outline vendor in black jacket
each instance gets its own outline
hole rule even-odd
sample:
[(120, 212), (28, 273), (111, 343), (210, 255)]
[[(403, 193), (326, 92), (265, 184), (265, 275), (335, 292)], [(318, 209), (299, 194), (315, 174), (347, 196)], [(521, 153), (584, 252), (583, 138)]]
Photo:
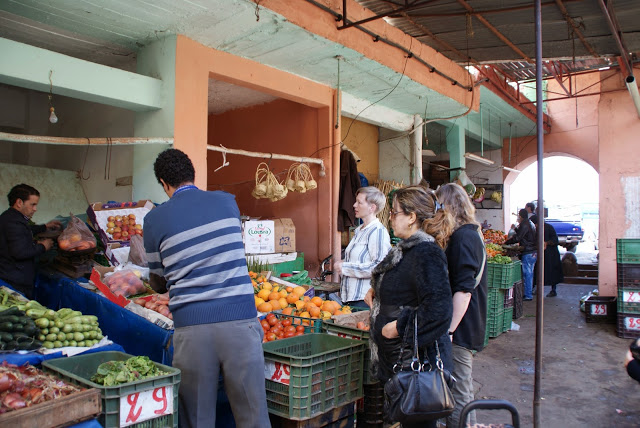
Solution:
[(536, 236), (535, 227), (528, 217), (528, 212), (524, 209), (520, 209), (518, 216), (518, 225), (515, 230), (516, 234), (504, 242), (510, 244), (518, 243), (523, 249), (521, 257), (524, 286), (524, 296), (523, 300), (532, 300), (533, 276), (533, 272), (537, 256)]
[(49, 230), (56, 230), (61, 228), (61, 223), (53, 220), (45, 225), (30, 225), (29, 221), (36, 211), (39, 200), (39, 192), (34, 188), (25, 184), (19, 184), (11, 189), (8, 195), (9, 204), (10, 208), (0, 215), (0, 278), (31, 300), (33, 296), (33, 289), (35, 274), (35, 258), (51, 248), (53, 244), (52, 239), (44, 239), (34, 242), (34, 235)]

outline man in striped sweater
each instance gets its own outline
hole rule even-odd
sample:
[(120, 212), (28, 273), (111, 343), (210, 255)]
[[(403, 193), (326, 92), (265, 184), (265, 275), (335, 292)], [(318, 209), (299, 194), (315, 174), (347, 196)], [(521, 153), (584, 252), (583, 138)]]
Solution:
[(241, 231), (240, 214), (233, 195), (220, 191), (210, 192), (199, 190), (194, 184), (195, 170), (188, 156), (179, 150), (169, 149), (159, 154), (154, 164), (156, 178), (170, 199), (147, 214), (144, 220), (144, 242), (149, 262), (151, 286), (157, 291), (169, 290), (171, 310), (175, 326), (173, 340), (174, 352), (173, 365), (182, 371), (179, 395), (179, 427), (215, 427), (218, 380), (221, 373), (237, 427), (270, 427), (266, 403), (262, 338), (264, 333), (257, 319), (252, 287), (247, 269)]

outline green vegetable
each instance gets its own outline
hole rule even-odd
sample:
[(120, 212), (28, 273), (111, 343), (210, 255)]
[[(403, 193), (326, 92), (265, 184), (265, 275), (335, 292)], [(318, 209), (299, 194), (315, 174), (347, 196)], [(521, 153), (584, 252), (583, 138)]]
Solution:
[(16, 316), (23, 315), (21, 311), (17, 308), (16, 307), (12, 307), (10, 308), (5, 310), (1, 312), (0, 313), (0, 318), (5, 316), (16, 315)]
[(51, 334), (46, 335), (46, 341), (48, 342), (52, 342), (56, 340), (57, 340), (57, 335), (53, 333), (49, 333)]
[(60, 332), (60, 329), (54, 326), (54, 327), (49, 328), (49, 332), (52, 333), (56, 334)]
[(50, 323), (48, 319), (46, 318), (41, 317), (41, 318), (36, 319), (35, 324), (40, 328), (46, 328), (48, 327)]
[(96, 374), (90, 379), (95, 383), (106, 386), (111, 386), (123, 383), (127, 383), (146, 378), (158, 376), (165, 374), (146, 356), (132, 357), (125, 361), (112, 361), (106, 362), (98, 366)]
[(70, 324), (65, 324), (62, 329), (62, 332), (67, 333), (72, 333), (73, 331), (73, 326)]
[(13, 331), (13, 323), (8, 321), (0, 323), (0, 331), (10, 332)]
[(42, 318), (44, 317), (47, 311), (46, 309), (29, 309), (26, 311), (26, 315), (31, 318), (35, 319)]
[(8, 315), (6, 316), (0, 316), (0, 323), (6, 322), (17, 323), (19, 322), (20, 318), (19, 316), (15, 315)]
[(49, 349), (53, 349), (54, 347), (53, 342), (49, 341), (44, 341), (42, 345), (43, 347)]
[(0, 341), (2, 341), (6, 343), (11, 341), (13, 340), (13, 336), (11, 333), (7, 332), (0, 332)]
[(508, 264), (513, 263), (512, 259), (510, 257), (501, 255), (497, 255), (493, 257), (492, 257), (487, 260), (488, 263), (503, 264)]

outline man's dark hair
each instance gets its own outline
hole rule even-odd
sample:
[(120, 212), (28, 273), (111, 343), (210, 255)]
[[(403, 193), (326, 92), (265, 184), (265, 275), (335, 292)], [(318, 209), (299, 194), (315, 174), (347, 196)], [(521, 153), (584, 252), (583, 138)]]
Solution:
[(39, 192), (31, 186), (24, 184), (18, 184), (11, 189), (7, 196), (9, 202), (9, 206), (12, 207), (18, 199), (25, 201), (29, 199), (31, 195), (40, 196)]
[(521, 218), (526, 219), (528, 219), (528, 213), (525, 209), (521, 209), (518, 214)]
[(525, 209), (528, 208), (530, 208), (532, 213), (533, 213), (537, 210), (536, 209), (535, 205), (531, 202), (530, 202), (525, 205)]
[(193, 182), (195, 178), (195, 170), (191, 161), (185, 153), (177, 149), (168, 149), (159, 154), (154, 164), (154, 169), (155, 175), (159, 183), (161, 179), (167, 184), (173, 187), (177, 187), (186, 182)]

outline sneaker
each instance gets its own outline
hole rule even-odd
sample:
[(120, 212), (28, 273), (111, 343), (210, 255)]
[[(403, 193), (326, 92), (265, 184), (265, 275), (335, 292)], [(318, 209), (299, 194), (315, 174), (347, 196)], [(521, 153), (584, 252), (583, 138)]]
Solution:
[(525, 297), (524, 296), (523, 301), (531, 301), (534, 299), (531, 297)]
[(554, 290), (550, 291), (546, 296), (547, 297), (556, 297), (557, 295), (556, 291)]

